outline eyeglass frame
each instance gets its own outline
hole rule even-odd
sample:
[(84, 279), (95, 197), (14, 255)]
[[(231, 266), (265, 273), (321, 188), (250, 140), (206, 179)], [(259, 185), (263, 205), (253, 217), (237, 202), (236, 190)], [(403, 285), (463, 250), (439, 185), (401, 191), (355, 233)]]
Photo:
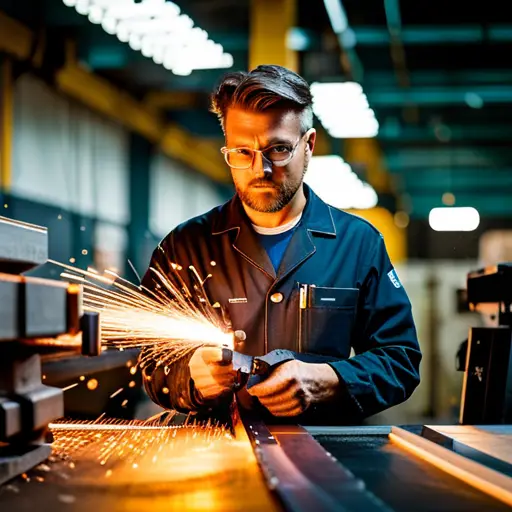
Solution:
[[(282, 162), (276, 163), (266, 157), (264, 153), (270, 151), (273, 147), (285, 145), (283, 144), (275, 144), (268, 147), (262, 150), (245, 147), (228, 148), (224, 145), (220, 150), (224, 155), (225, 160), (227, 165), (234, 169), (239, 170), (245, 170), (250, 168), (253, 166), (256, 153), (261, 153), (263, 158), (269, 162), (273, 165), (277, 167), (283, 167), (289, 164), (294, 157), (297, 149), (300, 143), (305, 136), (311, 131), (309, 130), (302, 135), (292, 149), (289, 158)], [(235, 167), (229, 164), (227, 154), (232, 151), (241, 149), (248, 150), (252, 152), (252, 159), (249, 165), (245, 167)]]

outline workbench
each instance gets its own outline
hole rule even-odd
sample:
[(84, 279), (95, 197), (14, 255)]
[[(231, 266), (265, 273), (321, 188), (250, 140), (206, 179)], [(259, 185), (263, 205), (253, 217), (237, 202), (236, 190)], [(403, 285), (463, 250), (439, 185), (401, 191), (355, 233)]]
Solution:
[(240, 415), (231, 426), (201, 426), (192, 424), (148, 427), (136, 422), (114, 422), (102, 425), (53, 424), (54, 454), (49, 461), (0, 488), (0, 511), (64, 511), (83, 512), (161, 510), (283, 511), (287, 510), (380, 511), (510, 511), (512, 503), (512, 426), (422, 426), (304, 427), (289, 425), (265, 425), (256, 418)]

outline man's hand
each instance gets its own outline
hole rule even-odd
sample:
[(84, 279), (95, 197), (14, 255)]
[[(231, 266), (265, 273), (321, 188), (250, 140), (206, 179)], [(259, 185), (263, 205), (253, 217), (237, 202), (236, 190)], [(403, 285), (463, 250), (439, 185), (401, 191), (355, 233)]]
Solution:
[(335, 371), (327, 364), (321, 364), (305, 363), (297, 360), (293, 360), (279, 365), (266, 380), (248, 389), (248, 393), (258, 398), (261, 403), (275, 416), (295, 416), (304, 412), (313, 404), (329, 400), (337, 394), (339, 387), (339, 380)]
[(234, 373), (231, 364), (227, 365), (222, 365), (222, 349), (214, 347), (201, 347), (196, 350), (189, 361), (189, 370), (196, 389), (204, 399), (209, 400), (217, 398), (229, 392), (233, 389), (234, 379)]

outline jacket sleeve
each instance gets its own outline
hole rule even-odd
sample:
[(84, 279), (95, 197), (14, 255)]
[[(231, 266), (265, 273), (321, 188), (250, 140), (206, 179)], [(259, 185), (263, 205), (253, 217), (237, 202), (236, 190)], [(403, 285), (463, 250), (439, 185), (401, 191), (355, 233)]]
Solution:
[[(217, 404), (203, 402), (195, 389), (190, 375), (189, 363), (194, 351), (190, 352), (171, 364), (159, 365), (152, 355), (152, 348), (142, 348), (139, 360), (142, 372), (144, 387), (149, 397), (157, 404), (166, 409), (171, 409), (184, 413), (205, 411)], [(167, 298), (172, 300), (171, 291), (164, 287), (155, 273), (152, 269), (158, 270), (173, 284), (176, 289), (181, 291), (189, 285), (181, 279), (175, 267), (177, 263), (174, 247), (174, 235), (172, 231), (157, 247), (153, 252), (150, 262), (141, 283), (144, 292), (153, 299), (158, 300), (158, 295), (165, 294)]]
[(411, 303), (389, 259), (382, 236), (379, 236), (375, 249), (364, 269), (359, 311), (352, 343), (356, 355), (350, 359), (329, 363), (337, 373), (343, 386), (342, 400), (350, 411), (355, 412), (362, 418), (375, 414), (407, 400), (420, 382), (419, 368), (422, 357), (412, 313)]

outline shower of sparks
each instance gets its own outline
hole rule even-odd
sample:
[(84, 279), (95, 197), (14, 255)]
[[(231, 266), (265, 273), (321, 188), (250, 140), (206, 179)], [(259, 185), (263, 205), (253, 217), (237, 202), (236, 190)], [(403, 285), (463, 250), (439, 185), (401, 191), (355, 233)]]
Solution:
[(71, 389), (79, 385), (77, 384), (79, 383), (75, 383), (73, 384), (68, 386), (64, 388), (62, 388), (62, 391), (66, 391)]
[(64, 462), (68, 468), (73, 469), (79, 464), (82, 468), (86, 465), (89, 478), (94, 479), (101, 477), (110, 478), (111, 476), (131, 479), (134, 471), (146, 478), (158, 476), (165, 479), (189, 476), (204, 476), (213, 470), (215, 465), (198, 464), (194, 453), (201, 453), (204, 461), (205, 457), (214, 462), (224, 458), (227, 445), (236, 445), (236, 440), (231, 431), (226, 425), (210, 421), (206, 422), (188, 421), (181, 425), (172, 425), (176, 413), (162, 412), (145, 421), (135, 420), (104, 419), (100, 422), (78, 421), (69, 422), (64, 420), (48, 425), (53, 435), (52, 452), (52, 462)]
[[(179, 273), (182, 267), (169, 261), (169, 266), (174, 273), (171, 277), (159, 266), (150, 269), (156, 283), (155, 290), (150, 290), (141, 285), (137, 286), (108, 269), (101, 274), (91, 267), (85, 270), (50, 260), (66, 270), (60, 276), (83, 286), (83, 306), (85, 311), (96, 312), (100, 315), (102, 346), (115, 348), (122, 350), (129, 348), (143, 348), (137, 366), (132, 368), (132, 375), (139, 367), (145, 375), (144, 368), (151, 363), (162, 366), (167, 375), (170, 365), (202, 346), (233, 346), (233, 334), (228, 331), (204, 295), (199, 295), (204, 283), (211, 275), (202, 281), (194, 267), (189, 269), (195, 282), (194, 291), (199, 294), (196, 301)], [(74, 337), (80, 342), (80, 334)]]
[(123, 388), (119, 388), (119, 389), (110, 395), (110, 397), (111, 399), (118, 395), (119, 394), (125, 389)]

